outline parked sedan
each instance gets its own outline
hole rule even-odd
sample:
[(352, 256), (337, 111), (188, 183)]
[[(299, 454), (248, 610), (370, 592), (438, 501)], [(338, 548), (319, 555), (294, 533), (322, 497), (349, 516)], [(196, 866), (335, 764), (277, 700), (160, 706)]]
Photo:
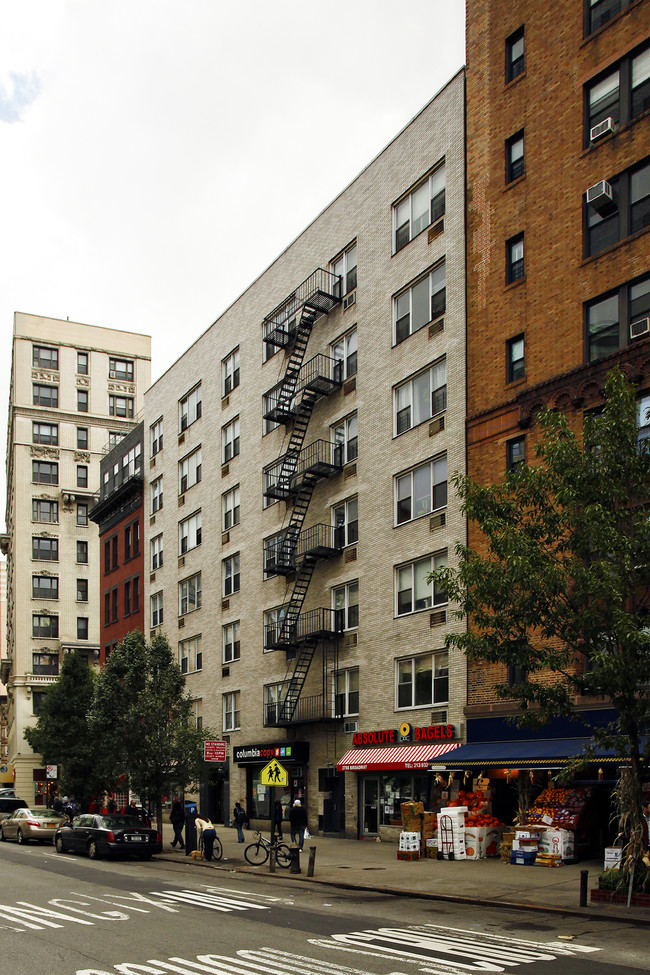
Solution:
[(138, 818), (127, 815), (111, 815), (85, 814), (75, 818), (72, 823), (63, 823), (55, 833), (54, 842), (57, 852), (62, 853), (70, 852), (85, 853), (93, 860), (103, 856), (136, 856), (142, 859), (149, 859), (153, 854), (162, 852), (162, 837), (156, 830), (145, 827)]
[(48, 808), (17, 808), (6, 818), (0, 824), (0, 840), (14, 839), (20, 844), (29, 842), (30, 840), (51, 842), (57, 828), (61, 825), (65, 818), (62, 814)]

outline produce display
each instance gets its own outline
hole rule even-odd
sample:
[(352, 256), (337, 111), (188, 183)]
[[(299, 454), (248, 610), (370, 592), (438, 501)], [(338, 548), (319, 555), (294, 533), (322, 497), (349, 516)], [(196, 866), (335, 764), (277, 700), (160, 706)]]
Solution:
[(490, 813), (490, 804), (486, 797), (485, 793), (479, 791), (471, 792), (466, 792), (462, 789), (458, 794), (458, 799), (447, 803), (447, 806), (468, 806), (468, 811), (465, 817), (465, 823), (466, 827), (493, 827), (501, 825), (500, 821)]
[(542, 824), (567, 829), (575, 829), (588, 801), (593, 791), (589, 786), (579, 788), (556, 788), (544, 790), (535, 801), (534, 805), (530, 807), (526, 815), (526, 824), (531, 825)]

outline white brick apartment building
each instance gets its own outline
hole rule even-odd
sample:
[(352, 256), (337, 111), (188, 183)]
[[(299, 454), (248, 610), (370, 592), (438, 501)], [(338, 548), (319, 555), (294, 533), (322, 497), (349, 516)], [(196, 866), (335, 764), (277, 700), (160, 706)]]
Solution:
[[(150, 569), (147, 594), (150, 630), (161, 629), (177, 649), (199, 719), (228, 741), (226, 765), (216, 765), (204, 796), (212, 815), (228, 821), (234, 800), (245, 800), (251, 818), (268, 822), (271, 796), (259, 780), (262, 767), (275, 755), (289, 772), (289, 786), (274, 791), (285, 805), (297, 797), (307, 804), (311, 828), (353, 836), (395, 833), (401, 799), (424, 797), (433, 776), (426, 776), (427, 757), (462, 737), (467, 672), (462, 654), (444, 649), (445, 635), (460, 624), (448, 616), (445, 595), (427, 582), (428, 570), (454, 556), (455, 541), (465, 539), (465, 524), (447, 480), (453, 471), (465, 469), (464, 75), (460, 72), (145, 394), (149, 463), (146, 491)], [(363, 746), (344, 761), (356, 731), (393, 747), (374, 756)]]
[(97, 661), (100, 646), (99, 585), (99, 543), (97, 526), (87, 518), (99, 483), (100, 459), (110, 441), (117, 441), (134, 426), (134, 418), (142, 409), (144, 391), (150, 383), (150, 340), (147, 336), (16, 312), (14, 322), (7, 450), (7, 481), (6, 532), (1, 541), (7, 556), (7, 656), (1, 663), (1, 678), (8, 686), (7, 758), (15, 774), (16, 794), (31, 803), (43, 803), (46, 783), (41, 757), (34, 754), (24, 738), (24, 729), (35, 723), (42, 695), (59, 673), (61, 654), (76, 647), (93, 662)]

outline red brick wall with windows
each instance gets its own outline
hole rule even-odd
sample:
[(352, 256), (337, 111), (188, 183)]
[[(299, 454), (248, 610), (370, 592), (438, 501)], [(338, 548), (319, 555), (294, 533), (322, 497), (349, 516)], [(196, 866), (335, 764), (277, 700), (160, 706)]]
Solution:
[[(130, 511), (124, 518), (100, 535), (101, 577), (100, 593), (101, 635), (100, 664), (104, 664), (108, 653), (132, 630), (144, 630), (144, 596), (143, 511), (141, 498), (139, 507)], [(117, 614), (113, 612), (114, 600), (113, 591), (117, 591)], [(107, 568), (105, 558), (105, 545), (109, 544), (109, 560)], [(108, 624), (106, 617), (106, 599), (108, 595)], [(117, 556), (115, 568), (114, 551)]]
[[(650, 160), (650, 111), (622, 119), (617, 131), (590, 145), (585, 106), (590, 84), (619, 65), (628, 65), (650, 41), (650, 0), (637, 0), (586, 37), (584, 2), (540, 3), (536, 0), (467, 0), (467, 168), (468, 194), (467, 267), (468, 473), (482, 484), (504, 479), (508, 441), (525, 434), (527, 460), (534, 455), (534, 411), (544, 404), (567, 411), (579, 427), (585, 407), (598, 401), (605, 372), (618, 362), (640, 381), (639, 389), (650, 389), (650, 339), (629, 340), (629, 328), (616, 350), (590, 364), (585, 341), (585, 304), (650, 272), (650, 222), (592, 257), (584, 254), (585, 193), (588, 187)], [(493, 683), (506, 677), (503, 667), (468, 664), (468, 708), (504, 708), (494, 700)], [(524, 26), (524, 68), (510, 81), (506, 81), (507, 39)], [(507, 383), (507, 340), (524, 335), (524, 376)], [(524, 275), (508, 284), (507, 242), (524, 234)], [(509, 139), (523, 130), (524, 142), (523, 174), (519, 162), (514, 179), (507, 165)], [(482, 542), (474, 526), (469, 526), (469, 546), (480, 548)]]

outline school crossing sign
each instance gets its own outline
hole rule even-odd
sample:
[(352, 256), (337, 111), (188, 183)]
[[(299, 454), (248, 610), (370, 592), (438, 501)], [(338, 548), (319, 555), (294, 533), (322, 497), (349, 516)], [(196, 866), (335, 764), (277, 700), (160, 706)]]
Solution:
[(274, 759), (267, 764), (261, 771), (260, 784), (264, 786), (278, 786), (287, 787), (289, 782), (288, 772), (278, 761)]

